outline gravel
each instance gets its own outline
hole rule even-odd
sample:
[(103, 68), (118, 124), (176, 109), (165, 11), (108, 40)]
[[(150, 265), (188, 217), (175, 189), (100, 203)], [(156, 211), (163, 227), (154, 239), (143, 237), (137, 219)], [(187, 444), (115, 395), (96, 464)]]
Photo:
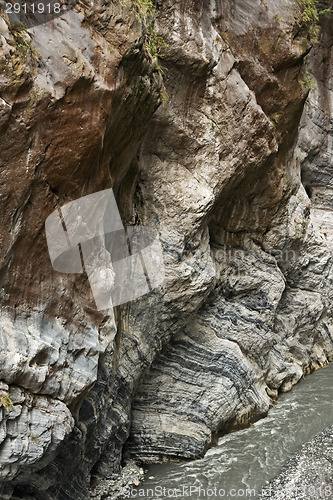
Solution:
[(300, 449), (288, 462), (280, 474), (273, 480), (269, 484), (263, 491), (261, 498), (276, 500), (315, 500), (324, 499), (328, 500), (333, 498), (333, 425), (317, 435), (310, 441), (304, 444)]
[(128, 498), (131, 488), (141, 485), (144, 477), (144, 470), (133, 461), (129, 460), (123, 468), (119, 476), (113, 479), (107, 479), (99, 480), (95, 486), (91, 488), (90, 499), (93, 500), (114, 500)]

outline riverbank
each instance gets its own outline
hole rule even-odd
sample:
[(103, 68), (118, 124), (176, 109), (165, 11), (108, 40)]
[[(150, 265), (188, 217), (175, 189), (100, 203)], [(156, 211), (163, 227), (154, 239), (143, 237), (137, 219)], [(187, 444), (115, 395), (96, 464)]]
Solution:
[(300, 449), (288, 462), (280, 474), (273, 480), (269, 484), (264, 490), (260, 498), (264, 499), (279, 500), (310, 500), (329, 499), (333, 498), (333, 425), (317, 435), (310, 441), (304, 444)]
[[(276, 404), (267, 416), (248, 428), (223, 436), (216, 447), (210, 449), (204, 458), (189, 462), (157, 464), (142, 468), (133, 461), (127, 461), (118, 478), (108, 479), (100, 479), (91, 493), (91, 500), (119, 500), (123, 498), (147, 496), (147, 489), (157, 491), (162, 488), (185, 491), (192, 489), (191, 499), (198, 500), (199, 496), (194, 487), (212, 491), (216, 487), (226, 492), (224, 498), (228, 498), (227, 492), (237, 489), (240, 498), (247, 489), (255, 490), (258, 496), (264, 484), (268, 485), (262, 498), (274, 500), (302, 500), (333, 499), (333, 491), (327, 490), (328, 496), (320, 496), (320, 486), (333, 484), (332, 462), (333, 458), (333, 410), (332, 406), (333, 394), (332, 378), (333, 374), (333, 363), (327, 367), (317, 371), (306, 377), (289, 392), (281, 394)], [(302, 490), (296, 490), (297, 496), (290, 494), (291, 485), (306, 485), (305, 495)], [(314, 485), (318, 488), (313, 496), (309, 488)], [(210, 500), (221, 500), (221, 495), (210, 496)], [(320, 476), (316, 482), (313, 476), (319, 471)], [(150, 493), (150, 498), (161, 499), (161, 494), (151, 497)], [(185, 493), (184, 500), (190, 497)], [(325, 471), (331, 471), (325, 477)]]
[(137, 487), (142, 483), (144, 476), (144, 470), (140, 467), (132, 460), (129, 460), (122, 469), (120, 475), (114, 479), (105, 479), (101, 480), (91, 489), (90, 498), (92, 500), (114, 500), (128, 498), (131, 489)]

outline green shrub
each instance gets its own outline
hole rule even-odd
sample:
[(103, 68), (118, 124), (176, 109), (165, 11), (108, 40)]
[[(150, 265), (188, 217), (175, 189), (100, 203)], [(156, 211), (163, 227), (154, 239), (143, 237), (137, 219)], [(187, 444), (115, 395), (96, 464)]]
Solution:
[(165, 41), (164, 38), (158, 35), (157, 34), (154, 27), (150, 30), (149, 30), (146, 36), (145, 43), (146, 48), (151, 58), (158, 57), (162, 57), (166, 55), (168, 50), (169, 46)]
[(152, 0), (131, 0), (132, 8), (136, 13), (139, 18), (142, 19), (147, 17), (154, 16), (155, 12), (155, 8), (153, 3)]
[(137, 20), (143, 23), (145, 27), (144, 31), (145, 47), (151, 58), (162, 57), (167, 53), (168, 46), (163, 37), (157, 34), (155, 24), (156, 9), (152, 0), (114, 0), (115, 3), (119, 2), (121, 6), (129, 8), (134, 14)]
[(315, 42), (319, 41), (318, 40), (319, 30), (318, 20), (319, 22), (319, 14), (317, 8), (317, 0), (297, 0), (303, 8), (303, 10), (301, 18), (297, 19), (297, 23), (301, 26), (305, 26), (309, 31), (310, 39)]
[(303, 72), (302, 76), (301, 83), (305, 90), (309, 91), (314, 89), (316, 85), (316, 83), (313, 74), (310, 67), (309, 68), (307, 57), (305, 60), (305, 64), (303, 67)]

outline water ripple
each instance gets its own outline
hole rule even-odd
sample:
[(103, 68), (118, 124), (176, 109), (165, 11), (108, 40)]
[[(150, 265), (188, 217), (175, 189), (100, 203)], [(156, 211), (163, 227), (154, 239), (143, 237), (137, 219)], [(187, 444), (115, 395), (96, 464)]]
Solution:
[(153, 500), (164, 498), (194, 499), (209, 498), (210, 500), (256, 498), (265, 483), (277, 475), (286, 461), (301, 445), (323, 429), (333, 423), (333, 363), (328, 367), (318, 371), (302, 380), (291, 392), (281, 395), (276, 405), (269, 413), (267, 417), (257, 422), (251, 427), (222, 437), (219, 441), (218, 446), (208, 451), (203, 459), (184, 463), (156, 465), (150, 467), (147, 476), (154, 476), (154, 479), (147, 479), (142, 487), (132, 492), (133, 497), (140, 498), (149, 498)]

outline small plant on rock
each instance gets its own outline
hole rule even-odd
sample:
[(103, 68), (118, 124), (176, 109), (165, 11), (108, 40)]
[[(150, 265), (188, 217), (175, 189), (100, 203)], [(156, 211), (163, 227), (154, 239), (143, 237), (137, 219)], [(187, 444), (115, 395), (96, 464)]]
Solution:
[(333, 9), (333, 7), (331, 6), (328, 8), (326, 8), (320, 11), (319, 10), (319, 15), (322, 15), (328, 18), (332, 15)]
[(0, 392), (0, 407), (3, 407), (7, 412), (9, 408), (13, 407), (13, 404), (9, 393), (2, 392), (1, 394)]
[(303, 69), (303, 73), (302, 77), (301, 82), (305, 90), (310, 91), (314, 89), (316, 85), (316, 83), (312, 72), (308, 64), (307, 60), (305, 60), (305, 65)]

